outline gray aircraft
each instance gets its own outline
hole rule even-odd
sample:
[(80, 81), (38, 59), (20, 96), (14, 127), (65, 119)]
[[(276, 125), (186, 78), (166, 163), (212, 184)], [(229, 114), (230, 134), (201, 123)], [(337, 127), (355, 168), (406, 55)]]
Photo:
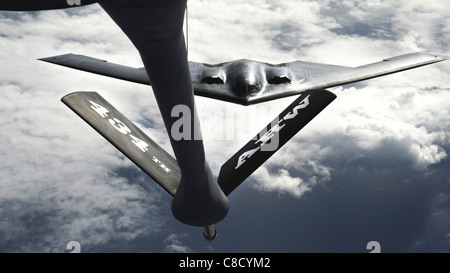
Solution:
[[(62, 101), (124, 154), (167, 191), (173, 197), (172, 212), (175, 218), (188, 225), (203, 227), (205, 239), (212, 240), (217, 234), (214, 225), (222, 220), (228, 213), (229, 203), (227, 196), (271, 156), (335, 99), (336, 95), (325, 89), (332, 87), (361, 81), (446, 60), (443, 56), (421, 53), (413, 53), (386, 59), (382, 61), (357, 67), (349, 67), (297, 61), (279, 64), (271, 64), (248, 60), (240, 60), (217, 64), (207, 64), (188, 61), (183, 29), (186, 0), (102, 0), (42, 0), (36, 1), (17, 0), (0, 2), (0, 10), (27, 11), (68, 8), (98, 3), (129, 38), (137, 49), (144, 64), (144, 68), (133, 68), (90, 57), (72, 54), (45, 58), (41, 60), (85, 71), (138, 83), (151, 85), (173, 148), (175, 159), (96, 92), (76, 92), (63, 97)], [(300, 96), (223, 165), (216, 181), (207, 162), (195, 107), (194, 94), (244, 105), (251, 105), (298, 94)], [(183, 128), (184, 133), (182, 138), (171, 133), (179, 117), (172, 112), (180, 105), (189, 110), (189, 128)]]

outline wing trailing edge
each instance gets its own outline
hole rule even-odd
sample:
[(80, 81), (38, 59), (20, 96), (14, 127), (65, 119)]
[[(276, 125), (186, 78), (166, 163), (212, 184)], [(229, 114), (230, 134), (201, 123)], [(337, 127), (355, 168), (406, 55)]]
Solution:
[(178, 188), (181, 176), (177, 161), (161, 147), (157, 144), (142, 131), (101, 96), (95, 92), (74, 92), (62, 98), (62, 102), (64, 103), (113, 145), (133, 162), (170, 194), (174, 196)]

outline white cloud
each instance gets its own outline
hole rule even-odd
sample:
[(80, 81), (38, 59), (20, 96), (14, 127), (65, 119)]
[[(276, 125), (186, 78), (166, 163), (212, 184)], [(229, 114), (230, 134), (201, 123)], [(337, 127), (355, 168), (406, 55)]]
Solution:
[[(227, 2), (229, 9), (239, 9), (238, 13), (227, 13), (225, 18), (216, 19), (225, 24), (212, 23), (218, 15), (225, 17), (224, 13), (214, 12), (225, 5), (206, 1), (190, 3), (192, 21), (204, 24), (196, 27), (191, 24), (191, 41), (191, 57), (197, 60), (213, 61), (217, 58), (226, 57), (223, 61), (246, 57), (274, 63), (299, 59), (342, 65), (356, 66), (379, 61), (385, 58), (419, 50), (450, 56), (449, 45), (440, 42), (448, 32), (445, 10), (449, 3), (433, 1), (432, 5), (422, 8), (423, 4), (419, 1), (398, 2), (380, 1), (379, 5), (370, 5), (366, 2), (344, 1), (323, 1), (302, 3), (287, 1), (268, 4), (264, 1), (256, 2), (257, 9), (253, 11), (244, 3)], [(449, 97), (450, 67), (449, 63), (442, 63), (373, 80), (337, 91), (338, 98), (303, 130), (264, 165), (265, 169), (254, 175), (258, 188), (285, 193), (291, 189), (292, 195), (301, 196), (297, 187), (315, 175), (315, 171), (308, 171), (302, 167), (311, 162), (329, 171), (329, 175), (320, 176), (324, 182), (332, 177), (333, 169), (344, 164), (363, 164), (368, 161), (377, 168), (391, 168), (394, 161), (402, 167), (422, 171), (446, 158), (449, 139)], [(207, 142), (207, 152), (216, 164), (223, 162), (247, 141), (239, 139), (239, 143)], [(272, 102), (270, 109), (258, 117), (257, 125), (261, 128), (273, 119), (293, 98)], [(220, 105), (209, 106), (207, 99), (200, 99), (204, 113), (217, 111)], [(279, 177), (285, 178), (288, 184), (268, 186), (267, 181), (283, 181)], [(252, 110), (236, 108), (235, 112), (244, 116)], [(229, 28), (238, 24), (242, 26), (240, 31), (233, 31)], [(210, 124), (210, 120), (203, 115), (203, 123)], [(270, 12), (270, 21), (262, 20)], [(241, 14), (252, 14), (243, 20)], [(280, 174), (279, 169), (286, 170)]]
[(269, 173), (265, 167), (261, 167), (256, 173), (255, 171), (254, 178), (259, 182), (255, 186), (260, 189), (264, 191), (277, 191), (283, 193), (290, 193), (297, 197), (301, 196), (306, 192), (311, 190), (310, 186), (306, 184), (303, 180), (297, 177), (291, 177), (288, 171), (283, 169), (279, 169), (275, 175)]
[[(45, 252), (63, 252), (69, 241), (78, 240), (83, 250), (88, 250), (107, 243), (112, 240), (130, 240), (145, 234), (157, 233), (167, 219), (160, 214), (157, 204), (161, 194), (157, 186), (145, 185), (153, 182), (143, 176), (136, 176), (136, 180), (131, 182), (115, 174), (116, 169), (128, 172), (137, 170), (107, 142), (59, 101), (63, 95), (78, 90), (97, 90), (126, 112), (134, 106), (145, 106), (148, 113), (153, 111), (148, 106), (154, 106), (149, 89), (145, 89), (150, 98), (140, 94), (140, 100), (135, 99), (144, 87), (122, 82), (105, 81), (97, 76), (75, 72), (39, 62), (37, 58), (65, 53), (72, 51), (79, 53), (84, 52), (99, 57), (103, 54), (111, 55), (131, 65), (137, 57), (130, 54), (129, 43), (101, 10), (94, 7), (79, 11), (73, 15), (62, 11), (56, 11), (28, 14), (1, 13), (0, 26), (0, 46), (5, 54), (1, 54), (0, 128), (2, 163), (0, 167), (0, 187), (1, 219), (0, 226), (2, 241), (0, 248), (4, 251)], [(101, 31), (85, 26), (98, 25), (109, 25), (114, 26)]]
[(165, 246), (165, 252), (168, 253), (189, 253), (194, 251), (187, 246), (183, 244), (181, 240), (189, 236), (188, 234), (183, 234), (179, 235), (175, 234), (171, 234), (162, 242), (168, 245)]
[(287, 170), (275, 164), (268, 165), (275, 171), (269, 171), (267, 166), (260, 167), (252, 176), (252, 180), (254, 180), (253, 186), (260, 190), (270, 192), (274, 191), (280, 194), (289, 194), (299, 198), (303, 196), (307, 192), (311, 191), (313, 187), (319, 183), (328, 181), (330, 178), (330, 170), (326, 167), (321, 165), (316, 161), (308, 160), (304, 163), (296, 164), (290, 166), (297, 174), (299, 172), (308, 177), (306, 181), (299, 177), (295, 177)]
[[(132, 120), (137, 120), (151, 136), (170, 150), (156, 104), (149, 87), (119, 81), (38, 62), (37, 58), (71, 52), (88, 55), (132, 66), (142, 65), (137, 52), (120, 30), (98, 6), (72, 10), (31, 13), (0, 13), (0, 90), (0, 153), (3, 158), (0, 169), (0, 237), (4, 238), (0, 248), (21, 251), (63, 251), (67, 242), (78, 239), (82, 244), (101, 245), (111, 240), (124, 238), (128, 239), (159, 231), (164, 225), (166, 217), (159, 214), (160, 192), (152, 193), (142, 185), (148, 181), (130, 182), (117, 175), (114, 170), (128, 168), (132, 165), (59, 101), (62, 96), (75, 90), (96, 90)], [(354, 66), (417, 50), (450, 56), (449, 37), (448, 1), (380, 1), (380, 5), (370, 5), (365, 1), (251, 1), (205, 1), (189, 1), (190, 59), (203, 62), (219, 62), (247, 58), (274, 63), (303, 60)], [(450, 141), (450, 76), (450, 63), (443, 63), (374, 80), (338, 91), (338, 99), (262, 167), (253, 177), (255, 188), (301, 197), (318, 183), (329, 181), (333, 176), (333, 170), (346, 164), (366, 164), (368, 159), (376, 168), (392, 168), (393, 164), (422, 171), (446, 158)], [(234, 141), (205, 141), (207, 156), (217, 174), (221, 164), (248, 140), (238, 139)], [(270, 103), (269, 109), (258, 112), (255, 134), (291, 102), (293, 97)], [(213, 120), (217, 107), (225, 107), (224, 103), (198, 97), (197, 102), (203, 110), (203, 121), (206, 125)], [(182, 244), (179, 237), (167, 238), (168, 251), (192, 251)], [(252, 116), (257, 107), (230, 106), (225, 109)]]

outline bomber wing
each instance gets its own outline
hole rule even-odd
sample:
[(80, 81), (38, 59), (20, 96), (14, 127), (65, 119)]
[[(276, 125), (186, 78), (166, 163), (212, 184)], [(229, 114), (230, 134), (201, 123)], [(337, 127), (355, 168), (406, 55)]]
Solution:
[(267, 90), (262, 94), (249, 97), (249, 104), (252, 104), (293, 95), (298, 94), (307, 90), (316, 89), (324, 89), (362, 81), (395, 73), (427, 65), (442, 61), (447, 60), (447, 57), (424, 53), (412, 53), (385, 59), (379, 62), (369, 64), (355, 67), (339, 66), (308, 62), (298, 61), (285, 64), (295, 77), (288, 86), (273, 86), (271, 90)]
[[(189, 62), (189, 66), (194, 94), (197, 95), (244, 105), (249, 105), (300, 94), (306, 90), (323, 89), (358, 82), (446, 60), (444, 56), (422, 53), (412, 53), (382, 60), (382, 61), (355, 67), (342, 66), (300, 61), (277, 64), (271, 64), (247, 60), (242, 60), (217, 64), (209, 64), (194, 62)], [(134, 68), (108, 62), (103, 60), (81, 55), (71, 54), (42, 58), (40, 60), (80, 70), (137, 83), (151, 85), (150, 81), (144, 68)], [(243, 74), (254, 74), (259, 80), (257, 91), (247, 90), (237, 90), (233, 83), (233, 78)]]

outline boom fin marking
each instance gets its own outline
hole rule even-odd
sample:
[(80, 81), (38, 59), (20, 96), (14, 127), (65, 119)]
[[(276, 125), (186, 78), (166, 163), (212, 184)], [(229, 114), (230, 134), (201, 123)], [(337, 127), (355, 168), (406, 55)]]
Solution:
[(228, 195), (287, 142), (336, 98), (335, 94), (326, 90), (311, 90), (303, 93), (290, 105), (282, 112), (254, 138), (251, 140), (224, 164), (222, 166), (218, 178), (218, 182), (224, 193)]
[(74, 92), (62, 98), (62, 102), (70, 108), (99, 133), (119, 150), (154, 180), (170, 194), (174, 196), (178, 188), (181, 176), (177, 161), (161, 147), (157, 144), (121, 113), (96, 92)]

